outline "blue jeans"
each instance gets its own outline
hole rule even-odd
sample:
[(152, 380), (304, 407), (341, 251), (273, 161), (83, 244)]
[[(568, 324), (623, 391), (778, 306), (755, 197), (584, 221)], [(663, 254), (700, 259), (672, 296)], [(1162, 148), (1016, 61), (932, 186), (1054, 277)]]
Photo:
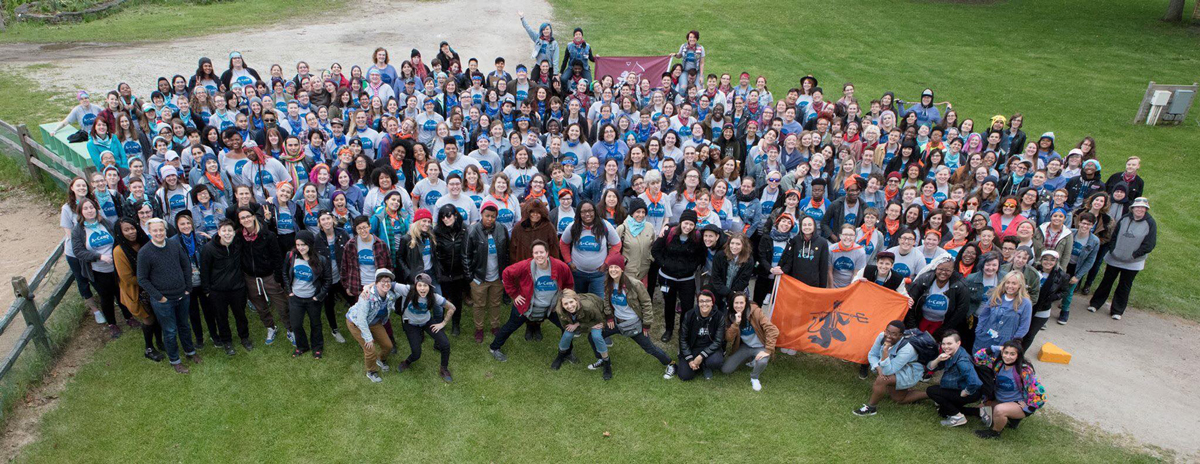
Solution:
[[(180, 360), (177, 342), (182, 343), (185, 355), (191, 356), (195, 354), (191, 333), (189, 308), (190, 302), (190, 297), (186, 295), (178, 299), (167, 298), (167, 302), (151, 301), (151, 307), (161, 328), (167, 354), (171, 364), (179, 364)], [(177, 336), (182, 333), (182, 337)]]
[[(607, 346), (604, 340), (601, 329), (589, 329), (589, 336), (595, 347), (598, 353), (607, 353)], [(567, 351), (571, 349), (572, 341), (576, 332), (564, 331), (558, 345), (560, 351)], [(581, 327), (576, 330), (582, 330), (585, 328)]]
[(604, 290), (605, 274), (603, 270), (592, 272), (580, 271), (578, 270), (573, 272), (575, 291), (579, 293), (590, 293), (602, 297), (604, 296)]

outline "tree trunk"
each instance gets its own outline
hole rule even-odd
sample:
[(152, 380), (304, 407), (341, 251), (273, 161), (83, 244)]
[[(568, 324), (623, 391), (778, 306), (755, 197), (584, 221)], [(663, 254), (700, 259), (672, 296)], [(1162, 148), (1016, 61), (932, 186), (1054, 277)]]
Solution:
[(1170, 3), (1168, 4), (1167, 11), (1162, 20), (1166, 22), (1178, 22), (1182, 21), (1182, 17), (1185, 4), (1185, 0), (1170, 0)]

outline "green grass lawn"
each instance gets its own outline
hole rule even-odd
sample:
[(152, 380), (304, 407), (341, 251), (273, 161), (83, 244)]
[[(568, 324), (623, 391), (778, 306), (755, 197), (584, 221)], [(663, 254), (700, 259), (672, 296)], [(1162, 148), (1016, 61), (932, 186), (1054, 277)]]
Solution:
[[(1152, 458), (1116, 447), (1107, 438), (1076, 435), (1060, 414), (1039, 414), (999, 441), (981, 441), (971, 433), (979, 421), (953, 430), (943, 429), (931, 403), (897, 406), (885, 401), (878, 416), (862, 418), (850, 414), (864, 400), (870, 384), (857, 379), (855, 366), (827, 358), (777, 355), (763, 375), (764, 391), (750, 391), (747, 369), (709, 381), (663, 380), (660, 365), (628, 339), (618, 337), (613, 352), (615, 378), (607, 383), (582, 364), (567, 364), (558, 372), (549, 369), (558, 330), (547, 324), (545, 340), (531, 343), (516, 334), (504, 348), (511, 360), (498, 364), (466, 333), (452, 340), (453, 385), (436, 378), (438, 356), (427, 339), (423, 358), (403, 374), (385, 373), (383, 384), (371, 384), (362, 374), (361, 351), (353, 341), (341, 346), (327, 336), (326, 358), (293, 358), (282, 335), (273, 347), (262, 346), (262, 330), (255, 330), (256, 350), (229, 358), (209, 347), (204, 362), (185, 377), (141, 357), (141, 334), (130, 332), (97, 353), (62, 394), (60, 406), (44, 418), (41, 439), (22, 454), (20, 462), (70, 462), (87, 455), (90, 462), (139, 462), (235, 460), (249, 462), (409, 461), (420, 462), (534, 462), (569, 459), (580, 462), (844, 462), (913, 461), (935, 450), (943, 461), (1006, 462), (1019, 455), (1045, 462), (1148, 461)], [(575, 352), (585, 364), (593, 358), (584, 339), (578, 339)], [(409, 352), (401, 334), (401, 356)]]
[(1164, 84), (1190, 84), (1200, 80), (1200, 34), (1197, 29), (1159, 22), (1167, 1), (1081, 0), (1014, 0), (984, 4), (929, 1), (866, 0), (853, 2), (824, 2), (809, 0), (773, 0), (739, 3), (705, 0), (680, 8), (665, 2), (614, 3), (579, 0), (554, 0), (559, 30), (582, 26), (598, 55), (674, 54), (688, 30), (699, 29), (708, 57), (705, 72), (764, 75), (777, 99), (808, 73), (817, 77), (831, 99), (840, 97), (842, 83), (853, 82), (862, 105), (890, 89), (905, 100), (915, 101), (923, 88), (933, 87), (939, 101), (951, 101), (961, 118), (974, 118), (977, 128), (984, 127), (992, 115), (1022, 112), (1030, 141), (1047, 131), (1056, 132), (1058, 152), (1064, 154), (1086, 135), (1095, 136), (1105, 178), (1123, 169), (1127, 156), (1139, 155), (1158, 227), (1158, 247), (1132, 291), (1132, 305), (1200, 320), (1200, 306), (1194, 296), (1200, 292), (1200, 280), (1194, 279), (1192, 260), (1200, 251), (1195, 232), (1200, 226), (1200, 197), (1193, 195), (1200, 161), (1194, 157), (1200, 142), (1197, 107), (1183, 126), (1154, 128), (1130, 125), (1149, 80)]
[(127, 42), (147, 40), (163, 40), (250, 28), (259, 28), (272, 25), (280, 20), (298, 17), (315, 17), (345, 5), (341, 0), (300, 1), (294, 0), (271, 0), (192, 2), (180, 0), (160, 0), (147, 2), (137, 2), (110, 16), (77, 24), (49, 25), (34, 23), (8, 23), (9, 29), (0, 34), (0, 43), (7, 42)]

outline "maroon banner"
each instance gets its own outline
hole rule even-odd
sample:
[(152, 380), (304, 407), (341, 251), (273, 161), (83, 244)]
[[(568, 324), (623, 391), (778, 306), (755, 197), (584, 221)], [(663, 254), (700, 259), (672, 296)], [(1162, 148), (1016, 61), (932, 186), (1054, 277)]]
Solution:
[(614, 57), (596, 57), (596, 70), (595, 77), (600, 78), (611, 74), (618, 83), (624, 81), (627, 74), (632, 73), (649, 79), (651, 83), (657, 83), (663, 73), (667, 71), (670, 61), (670, 55), (658, 56)]

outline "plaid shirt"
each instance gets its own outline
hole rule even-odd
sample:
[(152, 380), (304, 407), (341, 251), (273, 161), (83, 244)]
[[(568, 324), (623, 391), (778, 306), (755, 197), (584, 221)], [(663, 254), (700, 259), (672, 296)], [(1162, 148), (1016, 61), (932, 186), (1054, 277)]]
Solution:
[[(363, 284), (359, 270), (358, 255), (358, 235), (351, 237), (346, 244), (339, 264), (341, 272), (341, 281), (346, 293), (352, 297), (357, 298), (362, 291)], [(386, 244), (377, 237), (372, 236), (373, 242), (373, 250), (376, 269), (392, 269), (390, 258)]]

